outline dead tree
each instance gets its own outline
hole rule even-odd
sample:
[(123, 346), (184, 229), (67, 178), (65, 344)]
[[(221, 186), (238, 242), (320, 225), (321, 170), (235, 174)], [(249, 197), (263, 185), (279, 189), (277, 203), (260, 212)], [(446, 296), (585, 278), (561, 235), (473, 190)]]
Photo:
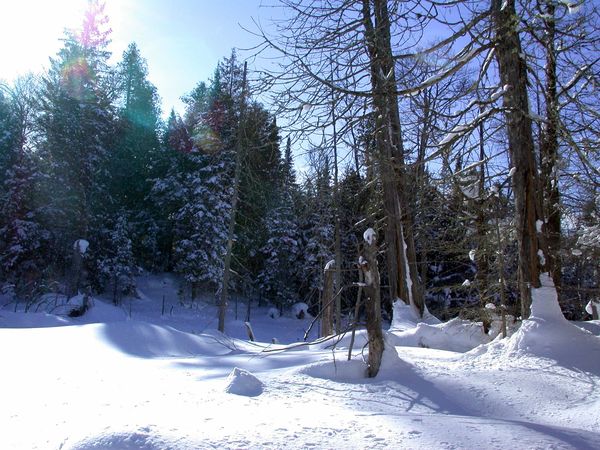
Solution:
[(366, 322), (366, 326), (368, 337), (368, 364), (367, 373), (368, 377), (374, 377), (378, 374), (384, 349), (384, 342), (381, 319), (380, 279), (377, 261), (377, 238), (374, 230), (370, 228), (364, 232), (364, 255), (359, 258), (359, 264), (364, 276), (365, 310)]
[[(402, 131), (400, 124), (394, 58), (391, 46), (392, 36), (390, 14), (385, 0), (341, 0), (333, 2), (305, 2), (298, 0), (282, 0), (282, 4), (292, 11), (291, 19), (278, 22), (276, 35), (270, 37), (260, 26), (256, 33), (263, 39), (265, 49), (281, 54), (280, 67), (265, 76), (265, 86), (272, 94), (278, 115), (285, 117), (291, 132), (309, 140), (317, 132), (327, 136), (320, 148), (339, 150), (335, 144), (343, 141), (352, 134), (352, 128), (372, 117), (376, 118), (374, 139), (376, 143), (376, 171), (383, 187), (384, 211), (386, 218), (385, 244), (391, 299), (398, 298), (415, 305), (418, 312), (424, 311), (423, 291), (417, 271), (412, 212), (408, 202), (407, 185), (408, 168), (405, 164)], [(419, 30), (418, 10), (411, 12), (411, 23), (400, 33)], [(332, 109), (332, 91), (336, 101)]]

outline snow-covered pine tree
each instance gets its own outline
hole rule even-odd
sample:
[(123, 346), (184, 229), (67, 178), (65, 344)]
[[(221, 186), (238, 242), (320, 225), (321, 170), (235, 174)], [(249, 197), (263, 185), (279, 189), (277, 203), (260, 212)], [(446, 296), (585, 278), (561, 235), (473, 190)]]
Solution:
[(326, 263), (333, 258), (334, 227), (330, 181), (328, 165), (324, 164), (321, 168), (317, 168), (314, 183), (309, 177), (306, 181), (303, 190), (302, 211), (300, 219), (301, 240), (299, 270), (301, 287), (300, 291), (304, 301), (309, 304), (318, 304), (323, 287), (323, 269)]
[(40, 206), (35, 201), (36, 187), (41, 177), (37, 162), (30, 149), (30, 133), (32, 126), (34, 81), (31, 77), (17, 80), (12, 88), (6, 90), (6, 97), (0, 88), (0, 172), (3, 181), (0, 186), (0, 273), (4, 282), (10, 283), (18, 297), (29, 297), (35, 292), (42, 277), (41, 273), (44, 267), (42, 247), (44, 242), (48, 240), (49, 234), (40, 224)]
[(261, 249), (261, 253), (264, 259), (264, 265), (258, 276), (258, 286), (263, 296), (282, 310), (298, 301), (298, 271), (300, 231), (295, 213), (294, 194), (296, 190), (289, 138), (281, 167), (281, 179), (277, 197), (273, 207), (264, 219), (264, 225), (267, 236), (266, 243)]
[[(147, 219), (156, 225), (148, 228), (148, 232), (143, 239), (147, 241), (142, 258), (152, 268), (163, 270), (173, 270), (173, 241), (174, 215), (182, 206), (185, 200), (183, 182), (186, 174), (190, 169), (185, 165), (186, 155), (190, 153), (193, 145), (187, 129), (178, 115), (171, 109), (162, 140), (161, 151), (156, 154), (152, 162), (152, 187), (148, 197), (148, 203), (153, 205), (149, 210), (152, 216)], [(153, 253), (148, 252), (150, 248), (156, 249)]]
[(113, 200), (113, 213), (124, 208), (128, 212), (130, 219), (129, 225), (134, 239), (134, 254), (139, 261), (151, 267), (154, 265), (152, 260), (157, 256), (152, 250), (146, 250), (146, 246), (156, 249), (154, 234), (157, 227), (155, 216), (159, 214), (149, 194), (152, 187), (152, 178), (156, 177), (153, 166), (160, 157), (160, 145), (158, 135), (158, 127), (160, 119), (159, 99), (156, 89), (147, 79), (148, 73), (147, 65), (137, 46), (133, 42), (123, 54), (123, 58), (117, 68), (117, 80), (119, 95), (118, 101), (119, 105), (115, 146), (107, 162), (110, 179), (110, 194)]
[[(111, 149), (114, 145), (114, 114), (112, 104), (112, 79), (108, 65), (109, 53), (106, 49), (108, 42), (107, 18), (99, 1), (89, 1), (82, 29), (75, 33), (67, 33), (63, 46), (56, 58), (52, 59), (50, 70), (44, 78), (39, 97), (40, 111), (37, 126), (42, 138), (38, 152), (43, 161), (44, 172), (47, 176), (43, 189), (47, 194), (48, 205), (46, 209), (45, 223), (54, 235), (54, 247), (57, 251), (56, 263), (64, 268), (74, 240), (85, 238), (94, 241), (91, 231), (92, 227), (98, 228), (96, 216), (104, 211), (111, 202), (106, 186), (106, 160)], [(92, 249), (97, 246), (92, 242)]]
[(180, 187), (184, 200), (178, 211), (173, 214), (174, 222), (174, 270), (179, 273), (190, 283), (192, 290), (192, 301), (195, 297), (199, 286), (203, 285), (217, 290), (223, 274), (223, 259), (227, 238), (227, 226), (230, 210), (230, 191), (228, 161), (211, 160), (210, 157), (193, 152), (185, 156), (189, 161), (195, 163), (198, 168), (186, 174)]
[(137, 270), (132, 249), (132, 244), (130, 228), (126, 215), (123, 211), (114, 218), (104, 223), (115, 223), (111, 229), (103, 229), (98, 240), (100, 247), (92, 250), (97, 270), (94, 274), (94, 278), (99, 288), (107, 291), (111, 296), (114, 304), (119, 305), (124, 295), (135, 295), (136, 291), (135, 277)]

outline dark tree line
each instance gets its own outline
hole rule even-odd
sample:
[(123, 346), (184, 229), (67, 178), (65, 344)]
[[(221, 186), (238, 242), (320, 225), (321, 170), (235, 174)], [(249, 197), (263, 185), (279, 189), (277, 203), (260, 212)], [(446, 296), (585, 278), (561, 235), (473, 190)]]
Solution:
[[(389, 312), (396, 297), (412, 305), (419, 316), (428, 309), (445, 318), (461, 313), (485, 317), (485, 303), (505, 304), (524, 317), (528, 316), (531, 288), (538, 286), (541, 272), (550, 271), (568, 317), (581, 317), (583, 303), (598, 293), (598, 89), (598, 12), (594, 5), (573, 6), (549, 1), (433, 2), (365, 1), (284, 2), (296, 14), (272, 36), (259, 29), (267, 48), (281, 53), (281, 69), (258, 81), (245, 81), (243, 63), (235, 52), (218, 63), (212, 79), (200, 83), (184, 97), (185, 111), (162, 120), (158, 92), (148, 80), (148, 68), (139, 48), (132, 43), (116, 66), (109, 65), (107, 21), (100, 3), (92, 1), (81, 31), (67, 35), (47, 74), (21, 79), (0, 89), (0, 157), (2, 212), (0, 219), (0, 275), (4, 291), (24, 301), (53, 290), (73, 295), (87, 286), (97, 292), (108, 292), (117, 303), (123, 295), (135, 294), (135, 274), (142, 270), (175, 272), (181, 276), (183, 296), (193, 301), (203, 292), (222, 292), (227, 253), (230, 257), (228, 288), (255, 300), (271, 303), (283, 309), (301, 300), (317, 311), (323, 288), (323, 267), (334, 259), (338, 314), (353, 309), (363, 231), (373, 226), (379, 233), (382, 306)], [(79, 239), (90, 242), (80, 267), (74, 261), (73, 243)], [(432, 23), (448, 32), (433, 43), (423, 38)], [(272, 113), (256, 99), (259, 89), (274, 96)], [(304, 171), (296, 173), (292, 149), (300, 149)]]

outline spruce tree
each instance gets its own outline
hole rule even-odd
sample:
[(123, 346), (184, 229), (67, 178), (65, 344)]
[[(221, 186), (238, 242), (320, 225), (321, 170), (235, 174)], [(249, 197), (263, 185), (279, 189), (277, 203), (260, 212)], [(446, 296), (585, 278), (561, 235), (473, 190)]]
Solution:
[(74, 241), (81, 238), (94, 240), (94, 232), (100, 229), (97, 218), (110, 205), (110, 197), (106, 185), (106, 160), (114, 144), (114, 124), (108, 58), (108, 30), (102, 4), (92, 0), (88, 5), (81, 32), (68, 33), (56, 58), (51, 59), (51, 68), (44, 78), (40, 96), (40, 111), (38, 127), (42, 137), (39, 153), (43, 160), (47, 179), (44, 189), (51, 194), (45, 219), (48, 227), (53, 231), (59, 266), (65, 267)]

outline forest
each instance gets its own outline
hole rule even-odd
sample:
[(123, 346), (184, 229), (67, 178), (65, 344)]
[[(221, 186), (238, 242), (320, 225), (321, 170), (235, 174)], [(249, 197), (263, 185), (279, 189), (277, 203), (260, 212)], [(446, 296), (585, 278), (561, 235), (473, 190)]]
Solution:
[[(142, 50), (132, 43), (115, 66), (109, 65), (109, 21), (100, 2), (91, 2), (81, 29), (67, 34), (47, 73), (27, 76), (2, 85), (0, 96), (0, 157), (2, 212), (0, 227), (0, 274), (3, 292), (17, 302), (34, 303), (48, 291), (74, 295), (81, 290), (110, 294), (114, 302), (135, 293), (135, 276), (143, 271), (176, 273), (181, 276), (181, 302), (194, 302), (200, 292), (211, 292), (219, 303), (225, 289), (283, 310), (303, 301), (317, 315), (322, 300), (325, 264), (334, 259), (334, 290), (339, 293), (335, 321), (354, 310), (363, 232), (371, 226), (380, 234), (379, 259), (383, 309), (388, 318), (396, 298), (446, 319), (457, 316), (486, 320), (485, 304), (501, 305), (514, 316), (528, 317), (529, 288), (540, 272), (550, 271), (566, 318), (585, 319), (585, 304), (599, 296), (599, 232), (598, 63), (598, 12), (594, 5), (545, 2), (484, 6), (461, 1), (453, 8), (406, 2), (345, 3), (334, 6), (285, 2), (299, 14), (271, 35), (259, 28), (264, 51), (279, 53), (284, 64), (250, 74), (236, 50), (215, 64), (214, 76), (183, 96), (186, 111), (163, 120), (158, 91), (150, 82)], [(447, 38), (431, 43), (421, 36), (438, 22), (450, 31)], [(73, 243), (81, 238), (90, 244), (83, 260), (74, 256)], [(507, 21), (518, 12), (518, 28)], [(536, 261), (538, 249), (543, 249), (545, 262)]]
[(600, 449), (600, 143), (600, 4), (582, 0), (277, 0), (260, 2), (272, 16), (243, 29), (256, 45), (234, 48), (219, 60), (204, 62), (214, 73), (181, 95), (183, 109), (164, 110), (141, 45), (132, 42), (120, 56), (111, 54), (111, 21), (103, 0), (89, 0), (79, 28), (66, 31), (46, 70), (0, 82), (0, 370), (0, 422), (10, 424), (0, 436), (2, 448), (113, 449), (284, 448), (402, 449), (527, 448)]

